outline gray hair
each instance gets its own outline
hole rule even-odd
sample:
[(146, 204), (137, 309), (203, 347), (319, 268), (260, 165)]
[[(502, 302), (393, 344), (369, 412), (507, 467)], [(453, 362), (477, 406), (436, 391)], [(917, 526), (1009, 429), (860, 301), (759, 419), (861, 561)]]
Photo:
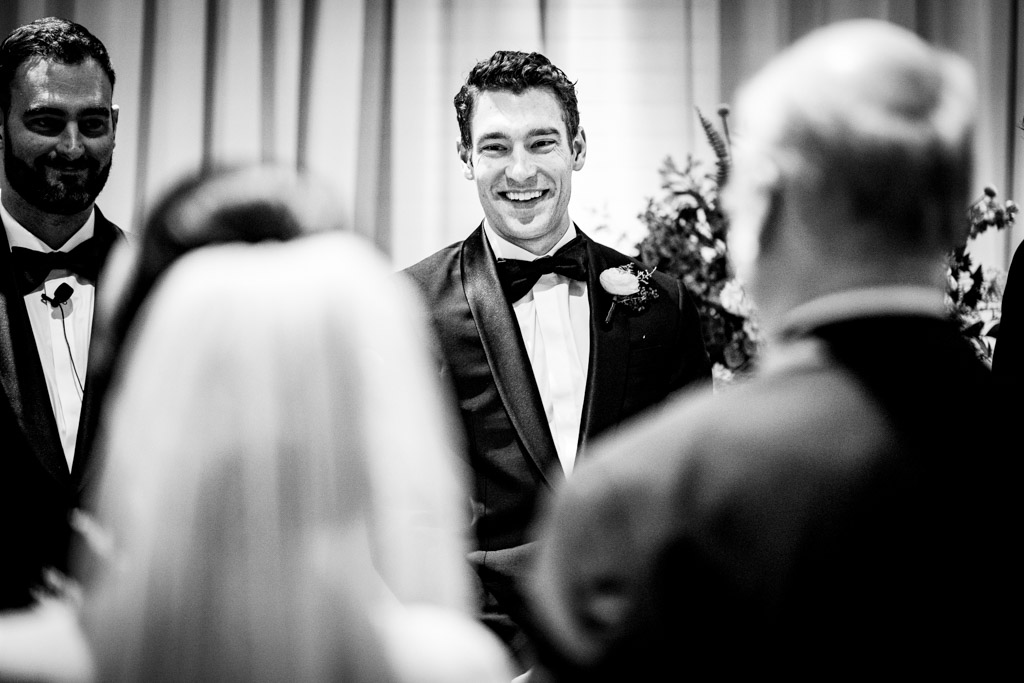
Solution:
[(832, 25), (811, 33), (777, 57), (739, 91), (737, 101), (738, 159), (749, 154), (772, 168), (769, 173), (800, 187), (807, 198), (827, 197), (843, 199), (856, 222), (871, 233), (858, 236), (829, 234), (827, 216), (821, 222), (823, 240), (842, 238), (874, 241), (878, 247), (911, 251), (944, 251), (964, 240), (968, 226), (965, 216), (973, 168), (973, 136), (976, 96), (973, 70), (963, 58), (934, 48), (913, 33), (882, 21), (858, 20)]

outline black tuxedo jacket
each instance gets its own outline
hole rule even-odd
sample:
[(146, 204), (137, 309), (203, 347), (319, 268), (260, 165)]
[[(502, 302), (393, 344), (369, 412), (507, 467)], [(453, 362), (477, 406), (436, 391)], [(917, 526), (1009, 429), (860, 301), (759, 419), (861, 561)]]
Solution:
[(1007, 399), (1019, 401), (1024, 389), (1024, 246), (1018, 246), (1013, 255), (1007, 274), (1005, 287), (1001, 303), (1001, 315), (995, 348), (992, 360), (992, 371), (1005, 390)]
[(821, 325), (783, 355), (775, 371), (706, 400), (682, 396), (597, 447), (591, 460), (573, 476), (546, 518), (531, 597), (542, 625), (547, 676), (537, 674), (538, 681), (721, 680), (782, 677), (791, 680), (861, 680), (889, 671), (898, 678), (986, 678), (1013, 662), (1018, 629), (1006, 625), (1020, 609), (1019, 565), (1012, 540), (1019, 532), (1018, 452), (998, 447), (1004, 426), (993, 408), (993, 379), (951, 322), (923, 316), (878, 316)]
[[(453, 384), (465, 429), (474, 479), (473, 510), (477, 546), (470, 556), (484, 589), (484, 620), (518, 653), (526, 645), (516, 624), (523, 619), (520, 583), (529, 557), (528, 532), (538, 500), (558, 487), (565, 479), (548, 426), (532, 369), (511, 304), (507, 302), (498, 279), (495, 259), (481, 226), (462, 242), (451, 245), (405, 270), (418, 283), (431, 312), (440, 348), (442, 372)], [(580, 432), (578, 459), (583, 457), (591, 439), (685, 385), (710, 379), (710, 365), (703, 342), (697, 310), (679, 282), (656, 272), (652, 280), (660, 295), (643, 313), (617, 306), (610, 324), (604, 323), (613, 299), (597, 281), (602, 270), (638, 262), (581, 234), (586, 242), (589, 259), (588, 292), (590, 307), (590, 360)]]
[[(69, 513), (78, 503), (82, 478), (89, 464), (88, 444), (96, 421), (96, 407), (91, 399), (87, 373), (75, 458), (70, 472), (62, 448), (31, 326), (22, 296), (16, 289), (6, 231), (0, 228), (0, 558), (0, 609), (22, 606), (30, 603), (32, 589), (40, 584), (42, 570), (50, 566), (66, 572), (70, 536)], [(117, 239), (124, 239), (122, 231), (103, 217), (97, 207), (94, 237), (103, 244), (107, 254)]]

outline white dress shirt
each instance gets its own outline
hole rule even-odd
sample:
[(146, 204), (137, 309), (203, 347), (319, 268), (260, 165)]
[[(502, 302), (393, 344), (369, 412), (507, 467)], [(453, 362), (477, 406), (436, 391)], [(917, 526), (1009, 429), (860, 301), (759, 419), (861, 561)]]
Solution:
[[(563, 470), (568, 476), (572, 471), (577, 451), (590, 354), (590, 315), (587, 283), (553, 273), (543, 275), (528, 293), (512, 304), (543, 404), (545, 414)], [(489, 243), (497, 258), (532, 261), (539, 257), (502, 238), (485, 221), (484, 227)], [(575, 227), (570, 224), (569, 229), (547, 255), (552, 254), (577, 236)]]
[[(95, 295), (95, 285), (65, 270), (53, 270), (40, 286), (23, 297), (43, 371), (52, 408), (69, 470), (72, 466), (75, 453), (91, 333)], [(14, 219), (0, 202), (0, 213), (10, 246), (45, 252), (55, 251)], [(58, 251), (67, 252), (93, 236), (95, 227), (95, 212), (91, 212), (86, 222)], [(56, 288), (65, 282), (74, 290), (69, 300), (61, 306), (53, 306), (42, 299), (43, 293), (52, 298)]]

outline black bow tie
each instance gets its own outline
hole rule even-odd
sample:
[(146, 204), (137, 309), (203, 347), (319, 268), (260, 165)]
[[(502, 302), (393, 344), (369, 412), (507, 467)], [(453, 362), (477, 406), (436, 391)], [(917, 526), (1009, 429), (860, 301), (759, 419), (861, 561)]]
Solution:
[(96, 239), (89, 239), (68, 252), (42, 252), (14, 246), (11, 250), (15, 278), (19, 292), (24, 296), (37, 288), (52, 270), (66, 270), (95, 282), (102, 260), (102, 246)]
[(543, 274), (554, 273), (576, 280), (586, 281), (587, 275), (587, 254), (586, 245), (580, 236), (577, 236), (552, 255), (543, 257), (530, 261), (511, 259), (501, 259), (497, 261), (498, 274), (507, 299), (511, 303), (519, 300), (530, 290)]

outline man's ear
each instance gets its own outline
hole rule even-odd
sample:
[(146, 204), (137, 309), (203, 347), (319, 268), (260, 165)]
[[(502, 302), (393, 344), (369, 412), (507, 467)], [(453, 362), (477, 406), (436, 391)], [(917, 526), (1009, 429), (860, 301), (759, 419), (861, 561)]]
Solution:
[(113, 132), (117, 133), (116, 132), (117, 125), (119, 116), (119, 105), (114, 104), (111, 106), (112, 126)]
[(782, 213), (784, 197), (780, 183), (774, 183), (765, 189), (765, 208), (758, 237), (760, 253), (769, 253), (779, 246), (782, 236), (782, 231), (785, 227), (782, 223)]
[(474, 180), (474, 173), (471, 152), (460, 140), (457, 144), (457, 152), (462, 163), (463, 167), (463, 173), (467, 180)]
[(580, 126), (575, 137), (572, 142), (573, 158), (573, 170), (578, 171), (582, 169), (585, 163), (587, 147), (586, 138), (584, 129)]
[(742, 281), (750, 282), (756, 265), (766, 251), (775, 247), (779, 236), (783, 196), (779, 171), (773, 163), (743, 157), (743, 149), (738, 147), (734, 152), (733, 172), (720, 193), (721, 205), (730, 219), (730, 228), (727, 234), (728, 246), (735, 271)]

